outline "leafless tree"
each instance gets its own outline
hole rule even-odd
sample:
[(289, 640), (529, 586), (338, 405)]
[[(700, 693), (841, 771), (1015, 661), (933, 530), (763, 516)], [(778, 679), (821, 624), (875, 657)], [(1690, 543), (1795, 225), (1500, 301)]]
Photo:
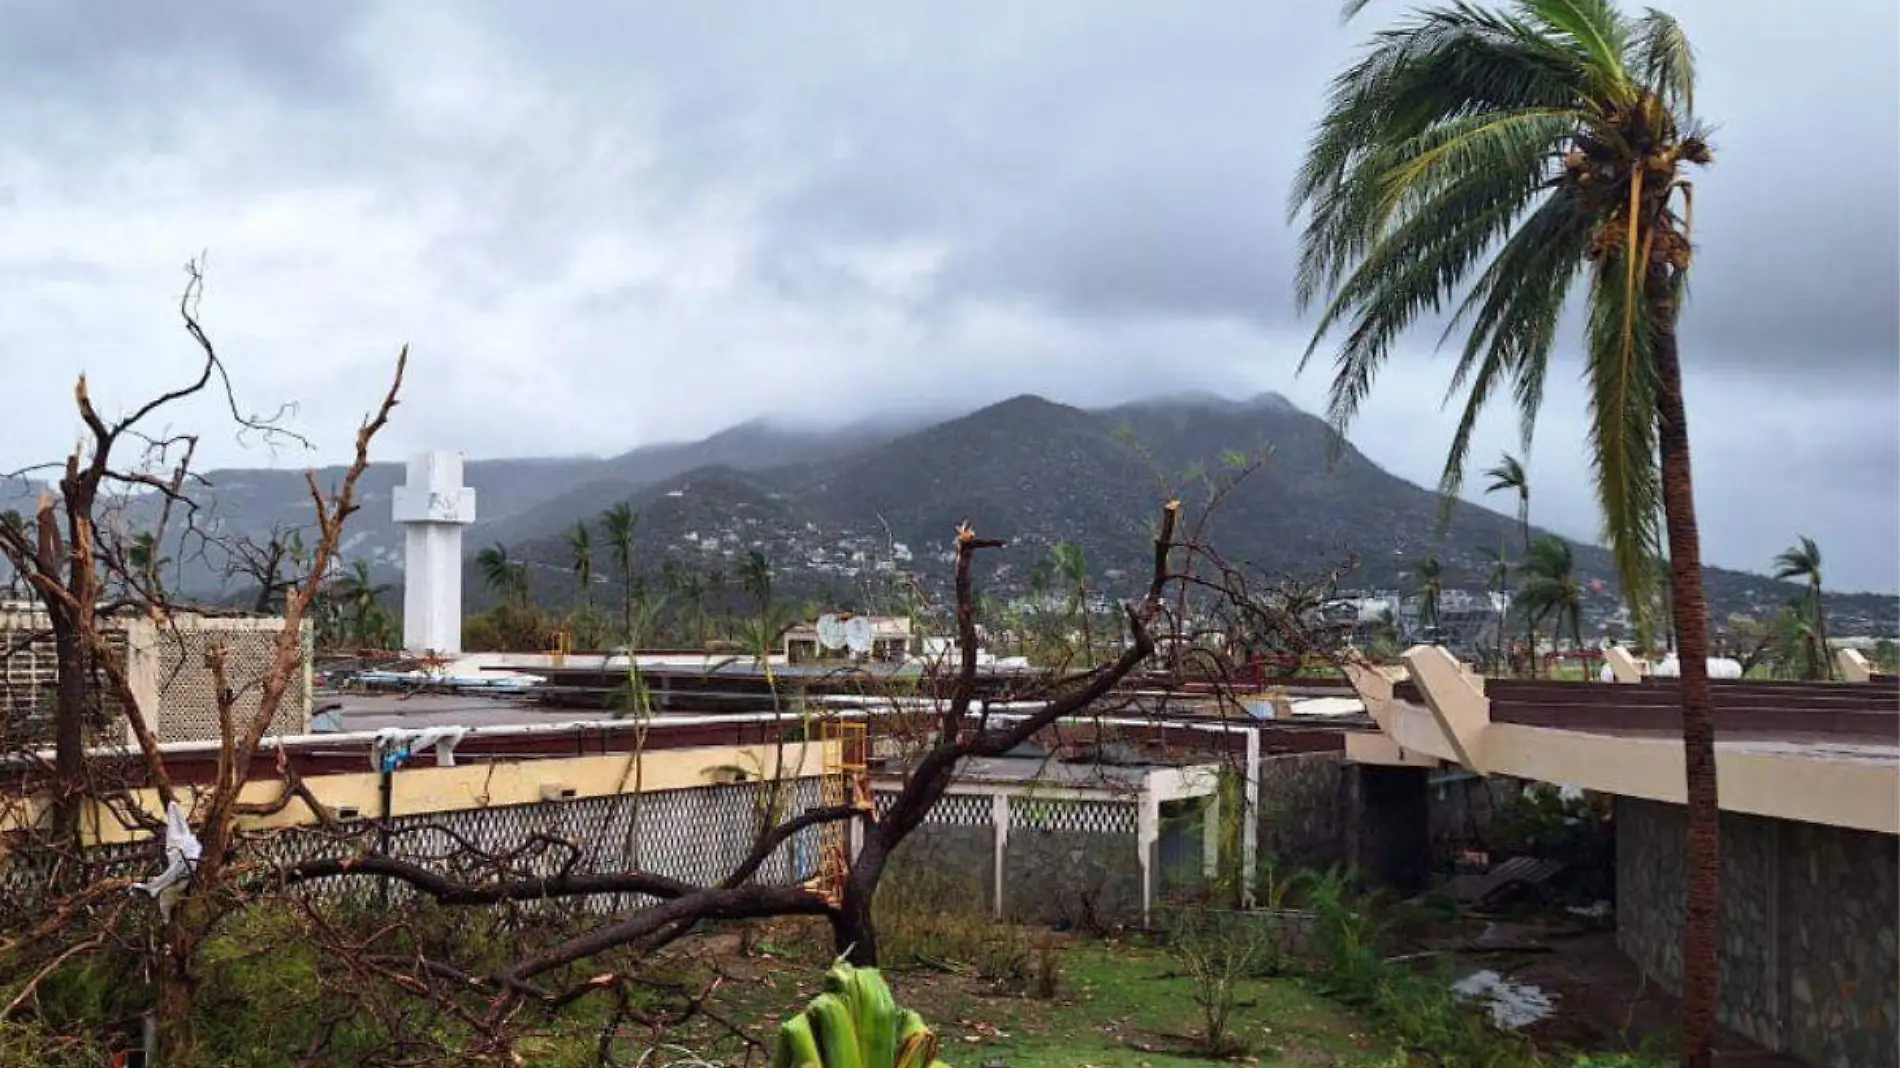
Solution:
[[(153, 727), (152, 709), (143, 709), (111, 633), (114, 617), (137, 613), (164, 625), (185, 606), (156, 579), (158, 547), (211, 537), (195, 525), (203, 480), (191, 471), (198, 438), (185, 434), (151, 435), (145, 430), (182, 402), (210, 390), (221, 391), (240, 430), (302, 442), (282, 426), (282, 411), (265, 419), (240, 412), (224, 363), (197, 316), (204, 277), (193, 263), (179, 308), (185, 329), (203, 355), (196, 379), (144, 402), (116, 421), (101, 414), (83, 375), (73, 397), (87, 436), (57, 469), (56, 490), (41, 492), (32, 519), (0, 524), (0, 552), (22, 577), (43, 611), (57, 657), (53, 760), (50, 781), (36, 777), (37, 755), (30, 750), (8, 752), (7, 861), (54, 872), (35, 905), (43, 917), (0, 943), (0, 968), (19, 974), (21, 988), (4, 1016), (33, 994), (39, 982), (66, 961), (104, 946), (130, 901), (123, 893), (130, 879), (85, 879), (84, 827), (106, 821), (153, 836), (163, 831), (165, 810), (178, 803), (203, 847), (179, 898), (158, 915), (150, 944), (161, 1033), (173, 1047), (190, 1042), (193, 957), (208, 932), (234, 904), (239, 817), (278, 810), (309, 791), (285, 768), (279, 799), (262, 805), (239, 799), (254, 761), (302, 660), (302, 622), (335, 555), (345, 521), (357, 507), (357, 484), (369, 463), (370, 445), (396, 406), (408, 352), (398, 356), (391, 386), (356, 435), (354, 458), (336, 489), (326, 492), (312, 471), (307, 480), (315, 517), (309, 573), (282, 586), (283, 620), (256, 688), (256, 710), (241, 716), (224, 650), (212, 645), (203, 664), (215, 683), (221, 749), (213, 781), (184, 789), (175, 780)], [(106, 724), (122, 722), (134, 739), (131, 753), (88, 758), (88, 727)], [(132, 536), (123, 521), (135, 505), (155, 501), (153, 524)], [(51, 819), (42, 824), (36, 809), (50, 797)], [(120, 455), (143, 447), (142, 457)], [(175, 539), (174, 522), (187, 533)]]

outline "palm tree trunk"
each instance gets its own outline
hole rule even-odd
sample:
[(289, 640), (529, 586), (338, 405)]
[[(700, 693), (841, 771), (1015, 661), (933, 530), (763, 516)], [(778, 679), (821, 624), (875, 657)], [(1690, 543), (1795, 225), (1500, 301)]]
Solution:
[(1817, 574), (1814, 582), (1812, 598), (1816, 633), (1819, 642), (1822, 667), (1821, 678), (1831, 681), (1835, 675), (1833, 659), (1828, 645), (1821, 585)]
[(1667, 542), (1670, 558), (1672, 604), (1680, 670), (1687, 810), (1686, 920), (1683, 935), (1683, 983), (1681, 1009), (1680, 1062), (1687, 1068), (1710, 1068), (1717, 1009), (1719, 924), (1719, 814), (1712, 691), (1707, 673), (1708, 629), (1681, 371), (1675, 325), (1676, 304), (1673, 283), (1652, 270), (1648, 294), (1655, 309), (1660, 461)]

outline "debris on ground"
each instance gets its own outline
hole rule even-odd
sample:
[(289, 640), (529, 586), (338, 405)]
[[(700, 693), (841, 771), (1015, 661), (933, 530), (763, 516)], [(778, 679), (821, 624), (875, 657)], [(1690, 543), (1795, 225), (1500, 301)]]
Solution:
[(1486, 1004), (1496, 1025), (1502, 1029), (1513, 1030), (1528, 1026), (1553, 1015), (1556, 1010), (1555, 998), (1534, 985), (1512, 981), (1491, 970), (1481, 970), (1465, 977), (1453, 984), (1453, 991), (1463, 997)]

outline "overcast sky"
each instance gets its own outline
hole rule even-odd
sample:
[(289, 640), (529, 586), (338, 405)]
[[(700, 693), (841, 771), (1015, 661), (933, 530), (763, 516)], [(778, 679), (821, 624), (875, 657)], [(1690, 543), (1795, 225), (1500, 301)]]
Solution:
[[(248, 409), (293, 401), (323, 460), (339, 459), (404, 340), (414, 348), (406, 401), (380, 452), (457, 446), (476, 456), (620, 451), (641, 443), (699, 436), (758, 414), (794, 412), (843, 421), (894, 409), (958, 410), (1028, 390), (1083, 404), (1197, 387), (1240, 395), (1273, 388), (1318, 411), (1327, 373), (1292, 373), (1311, 324), (1294, 312), (1285, 192), (1326, 84), (1366, 34), (1404, 9), (1380, 3), (1343, 28), (1333, 2), (837, 4), (625, 4), (10, 2), (0, 17), (0, 280), (0, 467), (61, 454), (75, 438), (68, 391), (82, 368), (108, 409), (137, 400), (195, 368), (173, 308), (187, 257), (209, 251), (204, 318), (229, 360)], [(1701, 53), (1700, 109), (1717, 122), (1717, 166), (1697, 178), (1697, 267), (1683, 334), (1705, 554), (1715, 563), (1759, 570), (1800, 531), (1821, 540), (1831, 586), (1900, 589), (1900, 85), (1894, 0), (1836, 0), (1821, 11), (1765, 0), (1673, 3)], [(1448, 367), (1425, 331), (1389, 366), (1353, 437), (1374, 460), (1431, 485), (1453, 420), (1439, 407)], [(1595, 534), (1572, 345), (1552, 389), (1531, 462), (1537, 518), (1579, 537)], [(274, 462), (220, 428), (205, 444), (217, 464)], [(1500, 411), (1475, 454), (1486, 460), (1515, 441), (1515, 425)], [(178, 422), (221, 427), (205, 407)]]

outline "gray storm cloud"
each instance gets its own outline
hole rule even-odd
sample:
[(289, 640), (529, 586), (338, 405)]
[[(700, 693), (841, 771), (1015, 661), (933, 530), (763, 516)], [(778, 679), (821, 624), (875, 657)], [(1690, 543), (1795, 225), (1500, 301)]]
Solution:
[[(1090, 404), (1188, 388), (1283, 392), (1312, 410), (1323, 400), (1324, 369), (1292, 377), (1307, 329), (1289, 298), (1295, 231), (1284, 219), (1285, 189), (1329, 78), (1400, 5), (1376, 5), (1344, 27), (1331, 3), (1154, 5), (675, 5), (637, 12), (607, 4), (539, 8), (513, 3), (11, 5), (0, 54), (17, 90), (0, 101), (1, 351), (11, 412), (0, 424), (0, 466), (16, 466), (69, 448), (75, 427), (59, 405), (82, 368), (109, 402), (126, 403), (190, 371), (192, 355), (172, 309), (185, 257), (210, 251), (206, 315), (253, 408), (296, 400), (301, 425), (335, 456), (403, 340), (415, 346), (411, 393), (388, 447), (453, 444), (478, 455), (619, 451), (649, 441), (700, 435), (761, 413), (846, 421), (889, 409), (954, 411), (1025, 390)], [(1701, 49), (1700, 106), (1716, 124), (1717, 165), (1699, 178), (1696, 227), (1701, 250), (1685, 332), (1699, 487), (1711, 560), (1758, 569), (1799, 531), (1821, 539), (1839, 585), (1900, 588), (1894, 472), (1900, 469), (1900, 88), (1893, 49), (1900, 16), (1886, 0), (1834, 5), (1828, 20), (1798, 18), (1784, 4), (1672, 3)], [(1432, 482), (1452, 418), (1437, 407), (1447, 371), (1423, 330), (1393, 363), (1355, 438), (1372, 457), (1411, 479)], [(1581, 536), (1597, 528), (1580, 450), (1581, 392), (1554, 389), (1531, 462), (1542, 517)], [(256, 452), (227, 433), (205, 443), (218, 464), (301, 463)], [(1515, 444), (1503, 412), (1485, 426), (1479, 457)]]

